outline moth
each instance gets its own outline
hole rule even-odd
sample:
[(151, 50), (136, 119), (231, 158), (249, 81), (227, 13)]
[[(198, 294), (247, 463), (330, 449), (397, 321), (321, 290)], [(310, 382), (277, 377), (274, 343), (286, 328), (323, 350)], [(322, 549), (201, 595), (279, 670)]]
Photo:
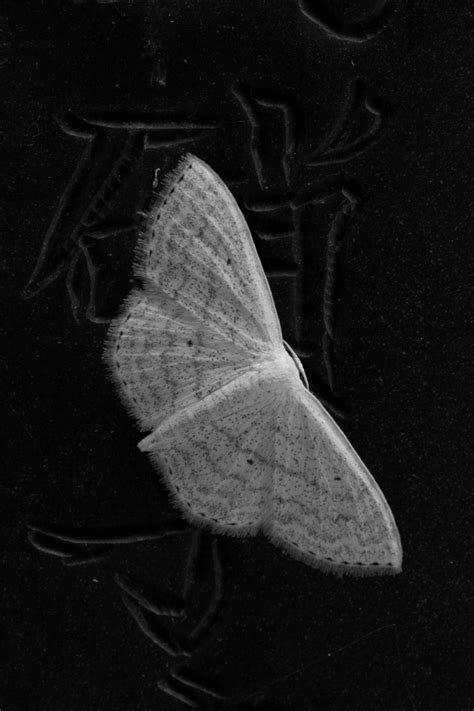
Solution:
[(219, 533), (242, 536), (263, 532), (274, 543), (305, 564), (335, 572), (365, 574), (401, 572), (402, 548), (394, 518), (381, 490), (333, 418), (309, 390), (300, 361), (283, 340), (273, 298), (246, 221), (228, 188), (211, 168), (193, 155), (186, 155), (166, 180), (164, 188), (149, 213), (148, 222), (137, 247), (134, 271), (142, 286), (131, 292), (109, 330), (104, 358), (124, 404), (147, 435), (137, 444), (158, 469), (175, 505), (189, 521)]

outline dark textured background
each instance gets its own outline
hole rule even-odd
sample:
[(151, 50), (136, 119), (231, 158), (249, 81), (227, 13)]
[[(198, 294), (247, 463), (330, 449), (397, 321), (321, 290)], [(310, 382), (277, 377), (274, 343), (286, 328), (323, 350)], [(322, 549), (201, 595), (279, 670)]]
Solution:
[[(142, 634), (123, 605), (113, 575), (117, 571), (157, 597), (179, 593), (190, 535), (120, 547), (101, 562), (69, 567), (28, 544), (26, 523), (78, 528), (159, 522), (176, 517), (148, 460), (135, 448), (139, 435), (106, 378), (101, 356), (107, 324), (128, 290), (137, 211), (145, 206), (155, 168), (167, 171), (187, 149), (209, 162), (228, 182), (242, 205), (335, 185), (334, 196), (299, 211), (291, 254), (291, 237), (272, 241), (258, 236), (284, 230), (292, 216), (288, 209), (265, 215), (246, 209), (265, 268), (289, 275), (270, 278), (286, 338), (302, 350), (312, 389), (345, 415), (340, 424), (379, 483), (396, 517), (404, 547), (404, 571), (398, 577), (353, 579), (327, 575), (292, 560), (262, 538), (242, 540), (219, 537), (218, 548), (223, 570), (223, 596), (216, 619), (184, 669), (226, 694), (225, 702), (185, 686), (180, 689), (201, 708), (313, 710), (470, 711), (474, 703), (472, 688), (472, 548), (468, 515), (472, 502), (472, 150), (471, 3), (389, 1), (373, 22), (362, 19), (377, 11), (375, 2), (140, 0), (104, 2), (4, 2), (0, 11), (0, 75), (3, 89), (1, 194), (2, 354), (2, 654), (1, 711), (96, 709), (120, 711), (185, 708), (184, 704), (158, 688), (175, 662)], [(360, 200), (339, 231), (333, 308), (332, 384), (323, 357), (325, 268), (328, 237), (344, 202), (340, 186), (349, 186)], [(343, 116), (350, 114), (336, 150), (323, 165), (306, 168)], [(251, 154), (251, 127), (238, 94), (260, 102), (254, 156), (262, 161), (261, 183)], [(285, 134), (284, 113), (274, 102), (284, 102), (295, 142), (289, 186), (281, 173)], [(188, 613), (197, 620), (212, 590), (205, 562)], [(90, 205), (120, 156), (128, 155), (125, 168), (91, 218)], [(144, 148), (136, 122), (152, 117), (158, 148)], [(34, 295), (24, 292), (44, 247)], [(373, 140), (364, 140), (377, 114), (384, 120)], [(106, 117), (116, 128), (91, 129), (90, 121)], [(74, 310), (64, 282), (67, 268), (77, 301)], [(91, 237), (92, 225), (111, 234), (100, 241)], [(159, 112), (165, 112), (177, 125), (165, 131)], [(90, 300), (87, 263), (98, 287)], [(351, 87), (361, 106), (347, 110)], [(212, 537), (205, 534), (203, 551), (209, 553)], [(363, 109), (366, 95), (377, 113)], [(83, 171), (70, 182), (83, 155)]]

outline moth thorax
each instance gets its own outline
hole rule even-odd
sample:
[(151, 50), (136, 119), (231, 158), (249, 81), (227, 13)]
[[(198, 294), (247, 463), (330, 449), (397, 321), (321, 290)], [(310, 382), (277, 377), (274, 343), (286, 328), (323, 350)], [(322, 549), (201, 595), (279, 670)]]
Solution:
[(274, 375), (278, 375), (285, 379), (290, 378), (295, 378), (299, 380), (300, 375), (297, 363), (295, 361), (292, 356), (282, 348), (277, 350), (272, 354), (271, 363), (271, 369)]

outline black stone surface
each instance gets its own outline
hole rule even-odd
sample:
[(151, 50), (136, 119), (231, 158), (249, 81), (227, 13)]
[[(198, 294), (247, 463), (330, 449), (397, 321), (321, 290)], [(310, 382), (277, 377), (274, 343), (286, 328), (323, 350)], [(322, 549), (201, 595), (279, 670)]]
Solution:
[[(472, 285), (474, 275), (472, 241), (472, 10), (470, 2), (318, 2), (314, 0), (239, 1), (170, 0), (5, 2), (0, 9), (0, 75), (2, 82), (1, 202), (2, 348), (2, 664), (1, 711), (65, 710), (164, 711), (186, 708), (333, 711), (469, 711), (473, 708), (472, 567)], [(188, 532), (130, 544), (59, 543), (55, 537), (28, 532), (28, 524), (90, 535), (110, 528), (112, 536), (165, 527), (179, 520), (147, 459), (135, 447), (140, 436), (115, 395), (101, 359), (107, 324), (131, 286), (131, 263), (139, 216), (147, 202), (156, 168), (160, 178), (189, 150), (208, 162), (228, 183), (244, 209), (274, 293), (285, 336), (302, 354), (312, 390), (344, 417), (337, 419), (385, 493), (400, 529), (405, 557), (401, 576), (357, 579), (327, 575), (290, 559), (263, 538), (241, 540)], [(117, 577), (159, 605), (179, 602), (192, 543), (199, 543), (195, 578), (185, 602), (186, 620), (142, 613), (160, 639), (189, 649), (189, 655), (173, 657), (143, 634), (130, 612), (138, 603), (117, 584)], [(202, 633), (197, 646), (189, 636), (202, 619)], [(260, 213), (262, 201), (281, 207)]]

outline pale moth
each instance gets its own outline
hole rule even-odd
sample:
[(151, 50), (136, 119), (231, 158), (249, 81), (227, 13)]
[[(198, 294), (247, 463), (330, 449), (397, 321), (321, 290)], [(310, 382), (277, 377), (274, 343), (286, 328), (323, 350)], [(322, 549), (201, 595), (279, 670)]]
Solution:
[(135, 272), (143, 286), (131, 292), (109, 332), (105, 358), (124, 403), (147, 435), (137, 446), (148, 454), (161, 475), (176, 506), (189, 521), (217, 532), (239, 536), (252, 535), (260, 531), (294, 557), (310, 565), (332, 571), (365, 574), (401, 572), (402, 548), (394, 518), (381, 490), (336, 423), (299, 377), (304, 372), (298, 358), (284, 343), (271, 292), (245, 219), (223, 181), (204, 162), (188, 154), (170, 175), (164, 189), (150, 211), (148, 223), (137, 248)]

